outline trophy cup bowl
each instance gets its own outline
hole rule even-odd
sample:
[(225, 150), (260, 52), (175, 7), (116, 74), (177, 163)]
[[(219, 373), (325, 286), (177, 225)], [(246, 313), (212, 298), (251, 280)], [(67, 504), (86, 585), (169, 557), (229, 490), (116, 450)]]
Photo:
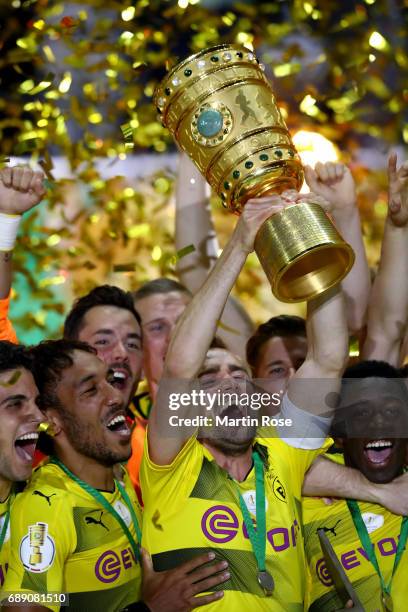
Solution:
[[(167, 127), (181, 148), (188, 154), (227, 208), (235, 214), (240, 214), (247, 200), (291, 189), (299, 190), (303, 182), (303, 171), (301, 163), (274, 97), (273, 92), (254, 53), (242, 46), (230, 44), (212, 47), (189, 57), (175, 66), (156, 88), (154, 99), (163, 125)], [(271, 285), (273, 294), (280, 300), (286, 302), (298, 302), (310, 299), (341, 281), (354, 264), (354, 251), (341, 237), (327, 214), (318, 204), (299, 202), (270, 217), (260, 228), (255, 241), (255, 250)]]

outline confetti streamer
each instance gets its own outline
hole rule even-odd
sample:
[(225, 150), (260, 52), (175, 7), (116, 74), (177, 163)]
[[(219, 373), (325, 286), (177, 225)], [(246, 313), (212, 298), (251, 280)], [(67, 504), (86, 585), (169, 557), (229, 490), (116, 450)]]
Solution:
[(223, 330), (236, 335), (240, 335), (240, 331), (233, 328), (224, 324), (221, 320), (218, 320), (217, 323), (217, 327), (218, 327)]
[(17, 383), (21, 376), (21, 371), (17, 370), (16, 370), (8, 380), (4, 382), (0, 382), (0, 386), (7, 388), (13, 386)]
[(180, 259), (197, 250), (193, 244), (191, 244), (184, 247), (181, 249), (172, 257), (171, 258), (169, 263), (174, 266)]

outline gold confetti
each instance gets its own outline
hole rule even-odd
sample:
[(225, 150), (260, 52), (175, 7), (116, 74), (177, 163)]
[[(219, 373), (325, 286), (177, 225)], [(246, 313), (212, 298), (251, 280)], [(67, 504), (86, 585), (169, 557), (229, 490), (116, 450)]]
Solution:
[(221, 320), (218, 320), (217, 323), (217, 327), (218, 327), (223, 330), (236, 335), (240, 335), (240, 331), (224, 324)]
[[(353, 6), (332, 1), (300, 0), (263, 3), (236, 2), (223, 11), (195, 0), (182, 0), (171, 2), (105, 0), (103, 12), (94, 0), (40, 2), (33, 0), (11, 0), (2, 14), (2, 31), (12, 33), (16, 44), (3, 44), (0, 71), (3, 90), (0, 102), (0, 131), (3, 167), (10, 157), (23, 154), (41, 166), (46, 174), (47, 204), (57, 225), (52, 230), (44, 227), (43, 216), (35, 211), (22, 220), (21, 247), (15, 251), (15, 307), (12, 318), (22, 339), (36, 341), (45, 336), (57, 336), (67, 304), (64, 281), (68, 279), (74, 296), (81, 295), (116, 272), (124, 274), (118, 281), (131, 290), (154, 277), (173, 274), (177, 260), (192, 251), (174, 251), (174, 175), (167, 169), (141, 181), (113, 175), (130, 154), (173, 152), (173, 140), (158, 120), (151, 96), (164, 70), (176, 65), (181, 39), (185, 53), (196, 53), (207, 47), (234, 41), (256, 51), (273, 83), (278, 104), (293, 135), (302, 130), (319, 133), (336, 145), (345, 162), (367, 136), (381, 139), (381, 149), (408, 142), (408, 129), (404, 113), (408, 100), (408, 62), (403, 17), (397, 28), (383, 1), (363, 0)], [(354, 160), (353, 171), (359, 185), (359, 203), (370, 264), (377, 262), (385, 212), (386, 175), (381, 169), (368, 172)], [(265, 277), (254, 255), (239, 277), (235, 292), (257, 322), (281, 312), (281, 305), (273, 303)], [(212, 211), (221, 246), (225, 245), (235, 221), (214, 197)], [(56, 180), (49, 151), (67, 159), (67, 175)], [(109, 180), (100, 168), (107, 162), (112, 175)], [(14, 81), (8, 84), (10, 70)]]
[(174, 265), (180, 260), (184, 257), (193, 252), (196, 250), (195, 245), (191, 244), (187, 246), (177, 251), (177, 252), (170, 260), (170, 265)]
[(134, 272), (135, 270), (135, 263), (125, 263), (121, 264), (115, 264), (113, 267), (113, 271), (116, 272)]
[(22, 374), (20, 370), (15, 370), (11, 376), (8, 380), (4, 382), (0, 382), (0, 386), (5, 387), (11, 387), (15, 385), (18, 381), (20, 379), (21, 375)]
[(51, 437), (55, 437), (55, 430), (53, 424), (52, 424), (48, 422), (43, 422), (38, 425), (37, 430), (38, 433), (42, 433), (47, 435)]

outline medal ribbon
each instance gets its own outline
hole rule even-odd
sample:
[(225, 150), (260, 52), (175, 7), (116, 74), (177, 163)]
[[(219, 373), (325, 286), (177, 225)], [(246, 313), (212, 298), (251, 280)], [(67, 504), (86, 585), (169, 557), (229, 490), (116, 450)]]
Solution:
[(12, 489), (9, 495), (7, 504), (7, 508), (4, 521), (3, 526), (0, 533), (0, 553), (2, 549), (2, 548), (6, 535), (9, 522), (10, 518), (10, 507), (15, 495), (14, 494), (13, 489)]
[[(119, 524), (128, 539), (133, 551), (136, 560), (138, 560), (140, 556), (139, 547), (137, 541), (135, 540), (128, 527), (120, 515), (99, 491), (95, 489), (90, 485), (83, 481), (75, 475), (62, 463), (57, 458), (52, 458), (50, 462), (60, 467), (66, 474), (70, 478), (74, 481), (106, 509), (115, 519)], [(114, 481), (120, 493), (125, 504), (130, 512), (139, 543), (141, 543), (141, 538), (142, 536), (138, 520), (131, 501), (123, 486), (115, 479)]]
[(2, 548), (5, 538), (7, 532), (7, 528), (9, 523), (10, 515), (10, 513), (9, 506), (5, 514), (5, 518), (2, 529), (0, 535), (0, 553)]
[(363, 520), (360, 509), (357, 502), (353, 500), (347, 500), (347, 504), (355, 527), (359, 536), (362, 545), (368, 557), (379, 577), (381, 585), (382, 592), (389, 596), (391, 592), (391, 586), (394, 575), (397, 569), (403, 553), (405, 549), (408, 536), (408, 517), (404, 516), (401, 522), (401, 527), (398, 544), (391, 577), (388, 585), (386, 585), (378, 563), (374, 547), (372, 543), (366, 526)]
[(239, 490), (239, 501), (245, 524), (251, 544), (256, 560), (259, 572), (265, 572), (266, 542), (266, 523), (265, 500), (264, 467), (261, 458), (255, 450), (252, 455), (255, 469), (256, 491), (256, 514), (257, 528), (255, 529), (249, 512), (246, 504)]

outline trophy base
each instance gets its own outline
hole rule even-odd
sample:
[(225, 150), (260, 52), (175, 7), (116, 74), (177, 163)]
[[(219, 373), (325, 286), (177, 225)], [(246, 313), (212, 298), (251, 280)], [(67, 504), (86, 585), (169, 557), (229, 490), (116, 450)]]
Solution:
[(265, 221), (258, 232), (255, 242), (255, 250), (262, 266), (271, 284), (273, 294), (281, 301), (291, 303), (307, 301), (339, 283), (349, 272), (354, 262), (354, 253), (351, 247), (344, 241), (323, 209), (317, 204), (304, 202), (289, 206)]

